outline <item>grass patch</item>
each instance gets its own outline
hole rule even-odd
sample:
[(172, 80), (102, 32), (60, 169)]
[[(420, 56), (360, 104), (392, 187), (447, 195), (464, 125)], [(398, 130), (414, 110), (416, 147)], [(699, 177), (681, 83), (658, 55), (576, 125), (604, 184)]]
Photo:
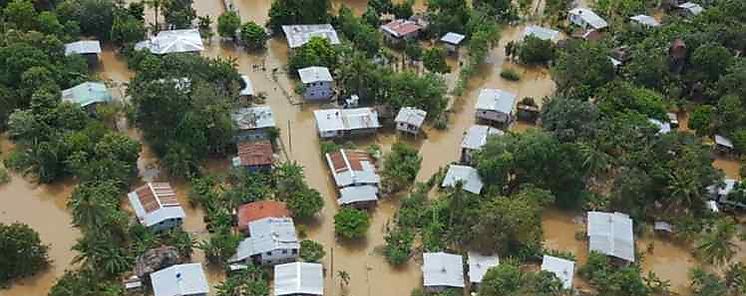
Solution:
[(500, 74), (501, 77), (507, 80), (514, 81), (518, 81), (522, 78), (521, 77), (515, 70), (511, 69), (503, 69)]

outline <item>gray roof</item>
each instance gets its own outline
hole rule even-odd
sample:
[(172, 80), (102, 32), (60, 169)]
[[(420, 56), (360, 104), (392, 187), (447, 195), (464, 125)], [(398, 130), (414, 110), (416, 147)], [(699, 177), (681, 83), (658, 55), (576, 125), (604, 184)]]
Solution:
[(251, 96), (255, 95), (253, 85), (248, 75), (241, 75), (241, 78), (245, 86), (240, 92), (239, 95), (244, 96)]
[(541, 267), (541, 271), (548, 271), (553, 273), (561, 280), (563, 284), (563, 288), (567, 289), (571, 289), (574, 275), (575, 262), (573, 261), (557, 257), (546, 255), (544, 255)]
[(482, 190), (483, 184), (477, 170), (474, 168), (468, 166), (456, 165), (450, 165), (446, 175), (442, 183), (441, 187), (454, 187), (458, 181), (463, 181), (463, 188), (464, 190), (475, 194), (479, 194)]
[(340, 42), (337, 34), (333, 27), (329, 24), (314, 24), (310, 25), (291, 25), (281, 26), (288, 42), (288, 46), (291, 48), (296, 48), (301, 46), (308, 42), (312, 37), (321, 37), (327, 39), (330, 44), (339, 44)]
[(465, 287), (464, 279), (463, 260), (461, 255), (457, 255), (440, 252), (435, 253), (424, 253), (423, 258), (424, 262), (422, 268), (425, 287), (440, 287), (444, 286), (449, 287), (456, 287), (461, 288)]
[(232, 118), (239, 130), (249, 130), (276, 127), (272, 110), (269, 106), (256, 106), (258, 107), (241, 108), (237, 110), (232, 114)]
[(657, 127), (658, 127), (658, 134), (665, 134), (671, 132), (672, 129), (670, 123), (661, 121), (656, 119), (651, 118), (647, 120), (649, 121), (649, 122)]
[(730, 139), (720, 135), (715, 135), (715, 144), (723, 146), (733, 149), (734, 147)]
[(314, 113), (316, 119), (317, 127), (320, 132), (335, 131), (349, 131), (361, 129), (377, 128), (381, 127), (378, 117), (378, 113), (374, 109), (365, 107), (364, 108), (346, 109), (331, 109), (315, 110)]
[(660, 26), (660, 24), (654, 17), (646, 15), (636, 15), (629, 18), (641, 24), (652, 27), (656, 27)]
[(275, 217), (268, 217), (250, 222), (248, 226), (250, 236), (241, 241), (234, 256), (228, 261), (233, 262), (242, 261), (252, 256), (275, 250), (290, 249), (296, 249), (300, 248), (293, 220), (286, 217), (279, 218)]
[(727, 196), (733, 189), (738, 181), (734, 179), (731, 179), (727, 178), (723, 180), (723, 186), (715, 185), (711, 185), (706, 188), (710, 194), (715, 194), (719, 196)]
[(496, 255), (483, 255), (479, 253), (470, 251), (468, 254), (468, 263), (469, 267), (468, 276), (471, 283), (481, 283), (482, 280), (488, 269), (499, 265), (499, 257)]
[(419, 128), (423, 123), (426, 117), (427, 113), (426, 111), (410, 107), (404, 107), (400, 109), (400, 110), (395, 119), (395, 122), (400, 123), (406, 123), (410, 125), (415, 126)]
[(516, 98), (516, 94), (502, 90), (485, 88), (481, 90), (476, 105), (476, 109), (481, 110), (486, 110), (495, 111), (507, 114), (511, 114), (513, 110)]
[(575, 8), (570, 10), (570, 14), (579, 16), (583, 21), (591, 26), (595, 29), (601, 29), (607, 27), (608, 23), (594, 12), (587, 8)]
[(533, 36), (540, 39), (550, 41), (556, 42), (559, 38), (560, 33), (559, 31), (543, 27), (531, 25), (526, 27), (523, 33), (522, 38), (523, 39), (527, 36)]
[(698, 4), (690, 2), (687, 2), (682, 4), (678, 5), (679, 8), (688, 10), (691, 14), (696, 15), (697, 15), (704, 11), (704, 8)]
[(464, 135), (464, 137), (461, 143), (461, 147), (465, 149), (478, 150), (485, 145), (487, 141), (489, 136), (499, 136), (504, 134), (504, 132), (498, 129), (489, 126), (481, 125), (472, 125)]
[(458, 45), (465, 39), (464, 35), (452, 32), (447, 32), (440, 40), (441, 42), (450, 43), (448, 44)]
[(74, 54), (98, 54), (102, 52), (99, 40), (83, 40), (85, 41), (80, 41), (64, 44), (66, 56)]
[(175, 265), (155, 272), (150, 275), (154, 296), (173, 296), (206, 295), (209, 291), (209, 285), (200, 263), (191, 263), (187, 264)]
[(660, 231), (664, 231), (672, 233), (673, 231), (673, 226), (669, 223), (665, 221), (655, 221), (654, 224), (654, 230)]
[(196, 52), (204, 50), (204, 46), (198, 29), (184, 29), (182, 30), (173, 30), (161, 31), (154, 37), (149, 40), (140, 42), (135, 45), (136, 50), (148, 49), (151, 53), (156, 54), (181, 53), (184, 52)]
[(356, 203), (361, 202), (372, 202), (378, 200), (377, 194), (379, 189), (375, 186), (369, 185), (364, 185), (362, 186), (351, 186), (340, 189), (340, 196), (337, 201), (339, 205), (347, 205)]
[(321, 82), (333, 82), (333, 79), (327, 67), (312, 66), (312, 67), (303, 68), (298, 70), (299, 77), (304, 84), (310, 83)]
[(633, 228), (633, 223), (629, 216), (625, 214), (616, 212), (612, 213), (590, 211), (588, 214), (587, 234), (589, 238), (589, 249), (604, 254), (622, 259), (631, 262), (635, 262)]
[(283, 264), (274, 266), (274, 295), (278, 296), (287, 295), (323, 295), (324, 286), (323, 275), (323, 268), (321, 264), (316, 263), (298, 262)]

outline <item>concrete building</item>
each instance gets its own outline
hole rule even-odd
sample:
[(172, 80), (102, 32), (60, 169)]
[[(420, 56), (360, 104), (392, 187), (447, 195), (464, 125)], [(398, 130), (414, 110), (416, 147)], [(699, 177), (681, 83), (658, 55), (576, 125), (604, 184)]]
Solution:
[(547, 255), (544, 255), (543, 258), (541, 268), (542, 271), (548, 271), (553, 273), (562, 281), (564, 289), (571, 289), (574, 275), (575, 262), (570, 260), (565, 259)]
[(450, 54), (457, 53), (461, 44), (465, 38), (464, 35), (452, 32), (448, 32), (439, 40)]
[(455, 187), (458, 182), (463, 182), (463, 189), (468, 192), (475, 194), (480, 194), (483, 187), (483, 184), (480, 177), (478, 172), (475, 168), (467, 166), (457, 165), (450, 165), (445, 177), (444, 178), (441, 187)]
[(294, 261), (298, 258), (300, 246), (292, 218), (284, 217), (280, 218), (272, 217), (266, 217), (248, 223), (248, 230), (249, 236), (240, 242), (235, 255), (229, 259), (230, 263), (246, 262), (263, 265), (272, 265), (290, 262)]
[(491, 123), (495, 123), (501, 125), (508, 125), (514, 120), (514, 108), (516, 100), (516, 94), (511, 93), (503, 90), (486, 88), (481, 90), (475, 107), (476, 111), (476, 118), (479, 120), (483, 120)]
[(457, 255), (440, 252), (435, 253), (424, 253), (422, 270), (423, 274), (423, 285), (426, 291), (433, 293), (442, 291), (448, 288), (465, 288), (464, 278), (463, 259), (461, 255)]
[(491, 268), (499, 265), (499, 257), (496, 255), (485, 255), (475, 252), (470, 252), (466, 255), (468, 255), (468, 267), (469, 265), (468, 275), (470, 283), (472, 283), (472, 289), (476, 288), (477, 285), (482, 282), (482, 280), (487, 271)]
[(105, 84), (97, 82), (85, 82), (68, 89), (62, 90), (61, 97), (63, 102), (68, 102), (79, 105), (89, 111), (95, 111), (96, 106), (101, 103), (106, 103), (112, 101), (112, 96)]
[(465, 133), (461, 143), (461, 162), (468, 164), (472, 162), (474, 154), (482, 148), (487, 142), (490, 137), (504, 135), (504, 132), (498, 129), (489, 126), (481, 125), (473, 125)]
[(153, 273), (150, 275), (154, 296), (207, 296), (209, 293), (209, 285), (202, 267), (200, 263), (191, 263), (187, 264), (175, 265)]
[(232, 159), (232, 165), (235, 167), (241, 167), (246, 169), (251, 172), (271, 172), (274, 159), (274, 155), (271, 142), (268, 140), (259, 140), (252, 142), (241, 142), (237, 144), (237, 149), (238, 155)]
[(169, 230), (175, 227), (180, 227), (186, 215), (179, 203), (175, 193), (169, 183), (148, 183), (143, 186), (136, 189), (127, 195), (131, 205), (140, 223), (145, 226), (155, 231)]
[(204, 50), (204, 46), (198, 29), (185, 29), (181, 30), (171, 30), (161, 31), (154, 37), (148, 40), (140, 42), (135, 45), (135, 50), (149, 50), (151, 53), (159, 55), (173, 53), (199, 52)]
[(409, 133), (416, 136), (419, 132), (421, 127), (425, 120), (427, 113), (426, 111), (415, 108), (409, 107), (404, 107), (400, 109), (400, 110), (395, 119), (396, 127), (397, 130), (402, 132)]
[(346, 109), (324, 109), (314, 111), (317, 127), (321, 138), (326, 139), (343, 137), (348, 136), (375, 133), (381, 126), (378, 117), (378, 113), (372, 108), (367, 108)]
[(595, 251), (620, 260), (631, 263), (635, 262), (633, 227), (633, 222), (628, 215), (617, 212), (611, 213), (591, 211), (587, 213), (587, 232), (589, 244), (589, 251)]
[(281, 26), (287, 40), (289, 48), (294, 49), (306, 44), (311, 38), (316, 37), (324, 38), (329, 41), (330, 44), (334, 45), (341, 44), (336, 31), (330, 24), (312, 24), (308, 25), (291, 25)]
[(422, 26), (413, 21), (406, 20), (402, 19), (397, 19), (385, 24), (380, 27), (381, 32), (383, 32), (384, 38), (387, 42), (397, 45), (401, 45), (408, 40), (416, 39), (419, 33), (422, 29)]
[(269, 106), (256, 106), (258, 107), (242, 108), (237, 110), (231, 115), (232, 119), (238, 130), (236, 137), (236, 142), (264, 140), (270, 140), (270, 133), (277, 128), (276, 127), (273, 112)]
[(316, 263), (298, 262), (283, 264), (274, 266), (274, 295), (279, 296), (310, 296), (308, 295), (320, 296), (324, 294), (324, 286), (323, 265)]
[(299, 77), (304, 87), (304, 93), (303, 95), (304, 99), (313, 101), (324, 100), (329, 100), (334, 94), (334, 81), (328, 68), (315, 66), (301, 69), (298, 70)]
[(608, 23), (594, 12), (587, 8), (575, 8), (570, 10), (568, 14), (568, 19), (570, 23), (575, 25), (583, 29), (588, 30), (601, 30), (608, 27)]

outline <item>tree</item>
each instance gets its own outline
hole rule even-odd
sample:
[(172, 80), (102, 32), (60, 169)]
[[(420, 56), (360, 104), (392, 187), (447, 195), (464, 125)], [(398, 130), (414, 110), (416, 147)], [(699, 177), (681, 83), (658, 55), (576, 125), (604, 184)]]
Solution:
[(64, 275), (60, 278), (56, 282), (49, 292), (49, 296), (118, 296), (124, 293), (121, 283), (117, 281), (112, 281), (105, 279), (99, 274), (92, 270), (85, 269), (76, 271), (70, 270), (66, 271)]
[(700, 46), (694, 51), (691, 57), (691, 63), (697, 79), (701, 79), (711, 81), (717, 81), (723, 71), (729, 67), (733, 58), (728, 49), (720, 45), (713, 43), (708, 43)]
[(602, 112), (607, 114), (637, 112), (650, 118), (655, 118), (661, 120), (667, 120), (666, 111), (666, 107), (662, 95), (652, 90), (632, 85), (631, 83), (614, 81), (599, 89), (596, 95), (597, 105)]
[(302, 24), (311, 24), (328, 23), (331, 18), (329, 11), (332, 3), (328, 0), (280, 0), (273, 1), (269, 11), (269, 19), (267, 25), (270, 31), (276, 34), (282, 31), (281, 28), (282, 25)]
[(343, 270), (339, 270), (337, 273), (337, 276), (340, 281), (340, 285), (341, 287), (349, 285), (350, 277), (349, 273)]
[(431, 73), (420, 76), (410, 71), (398, 72), (391, 78), (390, 83), (386, 92), (387, 96), (383, 98), (383, 103), (395, 110), (405, 107), (412, 107), (425, 110), (431, 118), (438, 117), (445, 109), (447, 103), (447, 99), (444, 95), (447, 91), (443, 78)]
[(325, 253), (323, 245), (315, 241), (311, 240), (302, 240), (300, 243), (300, 257), (303, 261), (308, 262), (319, 262), (325, 255)]
[(233, 272), (222, 282), (216, 286), (217, 296), (268, 296), (270, 289), (267, 282), (268, 275), (260, 267), (253, 265), (249, 265), (248, 268), (234, 273)]
[(37, 12), (34, 7), (32, 2), (28, 0), (13, 0), (12, 2), (8, 3), (3, 12), (5, 16), (7, 21), (15, 25), (16, 28), (24, 31), (31, 30), (36, 27), (37, 16)]
[(691, 112), (688, 123), (688, 128), (695, 130), (697, 135), (702, 136), (706, 135), (710, 133), (713, 127), (715, 108), (709, 105), (702, 105), (698, 106)]
[(405, 0), (398, 3), (393, 4), (392, 11), (391, 11), (395, 16), (398, 19), (407, 19), (411, 17), (414, 13), (413, 11), (413, 7), (415, 0)]
[(553, 134), (562, 142), (574, 142), (578, 140), (589, 139), (594, 139), (599, 130), (600, 113), (596, 105), (590, 102), (583, 100), (568, 99), (563, 97), (556, 97), (551, 99), (548, 103), (544, 105), (541, 113), (542, 127)]
[(724, 296), (728, 295), (726, 286), (720, 279), (717, 275), (710, 273), (705, 271), (700, 268), (695, 268), (690, 271), (690, 277), (691, 281), (690, 286), (692, 290), (693, 294), (691, 295), (700, 296)]
[(132, 44), (144, 39), (147, 31), (142, 21), (128, 14), (126, 15), (122, 15), (115, 17), (112, 26), (110, 40), (120, 45)]
[(388, 262), (394, 265), (400, 265), (407, 262), (409, 259), (412, 251), (412, 247), (414, 240), (414, 234), (410, 229), (399, 227), (397, 227), (386, 234), (385, 239), (386, 243), (384, 253)]
[(197, 247), (205, 252), (205, 255), (209, 263), (220, 265), (226, 263), (228, 259), (234, 255), (239, 244), (242, 238), (240, 235), (232, 233), (229, 228), (220, 228), (222, 229), (217, 229), (210, 235), (209, 239), (199, 242)]
[(57, 17), (54, 13), (48, 11), (44, 11), (39, 14), (37, 20), (40, 31), (46, 34), (51, 35), (55, 35), (59, 36), (63, 34), (64, 30), (64, 26), (60, 23)]
[(523, 42), (518, 46), (518, 56), (520, 61), (525, 64), (534, 65), (544, 65), (554, 59), (555, 55), (555, 49), (552, 41), (538, 38), (532, 35), (530, 35), (525, 37)]
[(301, 219), (307, 219), (313, 217), (323, 206), (323, 199), (318, 191), (308, 186), (303, 173), (303, 167), (293, 162), (285, 162), (277, 167), (274, 171), (275, 189), (275, 196), (288, 204), (288, 208), (292, 212), (294, 217)]
[(248, 49), (253, 50), (264, 48), (267, 40), (269, 36), (266, 33), (263, 28), (252, 21), (246, 23), (241, 27), (240, 36), (243, 43)]
[(418, 154), (417, 150), (403, 143), (397, 143), (392, 146), (391, 152), (387, 154), (384, 160), (384, 170), (382, 171), (383, 179), (383, 186), (386, 192), (396, 192), (405, 188), (412, 183), (415, 179), (419, 170), (422, 159)]
[(85, 230), (92, 231), (116, 225), (122, 225), (121, 216), (117, 211), (119, 206), (119, 201), (118, 197), (120, 190), (110, 181), (105, 183), (86, 183), (82, 184), (76, 188), (68, 202), (67, 206), (72, 211), (73, 217), (73, 223), (77, 226)]
[(737, 233), (737, 225), (731, 220), (727, 218), (723, 218), (716, 221), (714, 225), (706, 232), (702, 235), (696, 246), (697, 254), (703, 258), (707, 262), (711, 264), (723, 265), (729, 261), (736, 253), (737, 247), (733, 241)]
[(144, 0), (146, 5), (154, 9), (154, 25), (156, 29), (154, 30), (159, 31), (160, 31), (160, 27), (158, 21), (158, 19), (160, 15), (160, 9), (163, 8), (168, 0)]
[(407, 58), (411, 61), (418, 61), (422, 59), (422, 56), (423, 52), (422, 48), (417, 40), (407, 40), (405, 44), (405, 46), (404, 51)]
[(561, 280), (553, 273), (545, 271), (535, 272), (522, 272), (519, 267), (511, 263), (504, 263), (488, 269), (479, 287), (478, 296), (520, 295), (554, 296), (571, 295), (569, 291), (564, 291)]
[(241, 25), (240, 22), (240, 18), (235, 11), (228, 11), (218, 16), (218, 28), (217, 28), (219, 36), (226, 38), (235, 38), (236, 33)]
[(91, 35), (95, 36), (101, 40), (109, 40), (110, 35), (114, 19), (115, 4), (110, 0), (81, 0), (78, 5), (79, 5), (77, 16), (81, 31), (84, 35)]
[(169, 24), (173, 26), (177, 29), (183, 29), (191, 27), (193, 21), (197, 16), (195, 11), (192, 6), (193, 0), (168, 0), (163, 3), (164, 12), (163, 12), (165, 21)]
[(204, 16), (199, 16), (198, 19), (198, 26), (200, 33), (201, 36), (209, 42), (212, 38), (214, 35), (214, 31), (213, 33), (212, 26), (213, 21), (210, 16), (211, 15), (206, 15)]
[(0, 251), (3, 255), (0, 259), (0, 286), (4, 286), (13, 280), (33, 275), (47, 267), (49, 263), (48, 254), (48, 246), (42, 244), (38, 233), (27, 225), (18, 223), (8, 224), (4, 224), (0, 223)]
[(440, 47), (434, 47), (425, 51), (423, 57), (423, 63), (426, 69), (429, 71), (437, 73), (450, 73), (451, 69), (449, 65), (446, 62), (446, 53), (444, 49)]
[(622, 296), (645, 296), (650, 295), (650, 288), (646, 286), (641, 276), (639, 267), (635, 266), (619, 267), (612, 265), (606, 255), (595, 252), (590, 253), (586, 265), (579, 269), (578, 273), (590, 282), (592, 286), (598, 290), (599, 295)]
[(542, 239), (542, 232), (539, 213), (540, 209), (537, 203), (519, 195), (512, 197), (495, 197), (483, 205), (476, 218), (477, 223), (472, 226), (470, 238), (467, 243), (472, 249), (487, 253), (511, 253), (526, 250), (539, 250)]
[(590, 43), (578, 41), (571, 41), (565, 49), (560, 52), (552, 68), (552, 78), (557, 83), (558, 91), (564, 94), (584, 99), (588, 98), (595, 94), (595, 90), (610, 81), (614, 78), (614, 69), (609, 59), (606, 51), (598, 45)]
[(293, 51), (289, 57), (288, 66), (291, 72), (296, 73), (298, 69), (300, 69), (312, 66), (318, 66), (327, 67), (332, 72), (335, 70), (338, 64), (338, 49), (330, 43), (326, 38), (318, 37), (312, 37), (308, 42)]
[(370, 225), (369, 217), (366, 212), (353, 208), (342, 208), (334, 217), (335, 233), (345, 239), (356, 239), (364, 237)]

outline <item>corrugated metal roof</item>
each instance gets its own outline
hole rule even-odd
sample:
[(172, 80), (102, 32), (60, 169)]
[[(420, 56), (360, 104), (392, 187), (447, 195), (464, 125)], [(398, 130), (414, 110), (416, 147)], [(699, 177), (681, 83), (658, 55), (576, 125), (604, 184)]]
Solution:
[(704, 11), (704, 8), (698, 4), (690, 2), (685, 2), (687, 3), (680, 4), (678, 7), (682, 9), (686, 9), (687, 10), (694, 15), (697, 15)]
[(274, 291), (276, 296), (291, 295), (323, 295), (324, 291), (323, 268), (322, 264), (303, 262), (295, 262), (293, 263), (281, 264), (274, 266)]
[(291, 218), (283, 218), (267, 217), (249, 223), (248, 226), (250, 236), (241, 241), (234, 256), (228, 262), (233, 262), (242, 261), (252, 256), (279, 249), (296, 249), (300, 248), (293, 221)]
[(719, 145), (727, 147), (733, 149), (734, 147), (730, 139), (720, 135), (715, 135), (715, 143)]
[(587, 234), (589, 238), (589, 250), (595, 251), (631, 262), (635, 262), (633, 228), (633, 223), (629, 216), (625, 214), (616, 212), (615, 213), (597, 212), (592, 211), (588, 213), (588, 219)]
[(656, 27), (660, 26), (660, 24), (654, 17), (640, 14), (629, 18), (641, 24), (652, 27)]
[(474, 168), (468, 166), (456, 165), (450, 165), (446, 175), (442, 183), (441, 187), (454, 187), (458, 181), (462, 181), (464, 190), (475, 194), (479, 194), (482, 190), (483, 184), (477, 170)]
[(134, 190), (128, 194), (128, 198), (136, 215), (141, 223), (148, 227), (159, 223), (165, 220), (170, 219), (185, 218), (185, 213), (179, 203), (175, 193), (168, 183), (147, 183), (147, 184)]
[(406, 123), (410, 125), (415, 126), (419, 128), (423, 123), (426, 117), (427, 113), (426, 111), (415, 108), (409, 107), (404, 107), (400, 109), (400, 110), (395, 119), (395, 122), (400, 123)]
[(407, 20), (402, 19), (398, 19), (390, 22), (381, 26), (381, 29), (395, 37), (400, 38), (408, 35), (417, 32), (423, 28), (415, 22)]
[(66, 56), (74, 54), (98, 54), (102, 51), (100, 46), (100, 42), (97, 40), (82, 40), (84, 41), (79, 41), (65, 44), (65, 54)]
[(269, 140), (260, 140), (262, 141), (248, 142), (242, 142), (238, 143), (237, 152), (238, 152), (237, 161), (234, 165), (243, 166), (265, 166), (273, 164), (273, 152), (272, 145)]
[(481, 125), (473, 125), (467, 130), (461, 143), (461, 147), (466, 149), (477, 150), (481, 149), (481, 147), (485, 145), (490, 135), (491, 136), (500, 136), (504, 134), (504, 132), (498, 129), (489, 126)]
[(182, 30), (171, 30), (161, 31), (154, 37), (149, 40), (140, 42), (135, 45), (136, 50), (148, 49), (151, 53), (156, 54), (181, 53), (184, 52), (196, 52), (204, 50), (204, 46), (198, 29), (184, 29)]
[(481, 90), (476, 104), (476, 109), (480, 110), (484, 110), (495, 111), (507, 114), (511, 114), (513, 110), (515, 104), (516, 94), (502, 90), (485, 88)]
[(381, 128), (378, 117), (378, 113), (373, 108), (357, 108), (355, 109), (331, 109), (315, 110), (314, 113), (316, 119), (317, 127), (320, 132), (339, 131), (351, 131), (360, 129)]
[(329, 43), (335, 45), (340, 43), (337, 33), (330, 24), (312, 24), (310, 25), (290, 25), (282, 26), (282, 29), (285, 35), (290, 48), (296, 48), (301, 46), (308, 42), (312, 37), (321, 37), (327, 39)]
[(647, 120), (658, 128), (658, 134), (665, 134), (671, 132), (672, 129), (670, 123), (661, 121), (656, 119), (651, 118)]
[(326, 154), (327, 163), (332, 172), (337, 187), (341, 188), (349, 186), (353, 184), (365, 184), (376, 185), (380, 182), (380, 178), (376, 172), (376, 168), (373, 160), (367, 152), (359, 150), (354, 150), (342, 149), (338, 151)]
[(185, 264), (175, 265), (150, 274), (154, 296), (177, 296), (200, 295), (209, 293), (209, 285), (200, 263)]
[(285, 203), (277, 201), (267, 200), (263, 200), (240, 205), (237, 212), (239, 230), (244, 230), (248, 229), (248, 223), (261, 219), (271, 217), (279, 218), (290, 217), (290, 212)]
[(587, 8), (575, 8), (569, 11), (571, 15), (576, 15), (581, 18), (585, 22), (594, 28), (598, 30), (607, 27), (608, 23), (594, 12)]
[(527, 36), (533, 36), (540, 39), (550, 41), (556, 42), (559, 38), (560, 32), (556, 30), (538, 26), (527, 26), (524, 30), (522, 37), (523, 40)]
[(275, 124), (273, 112), (269, 106), (255, 106), (257, 107), (241, 108), (235, 111), (232, 115), (232, 119), (239, 130), (248, 130), (268, 128), (277, 126)]
[(311, 67), (303, 68), (298, 70), (299, 77), (304, 84), (310, 83), (321, 82), (334, 82), (330, 72), (328, 68), (324, 67), (316, 66)]
[(68, 89), (62, 90), (62, 100), (66, 102), (70, 102), (84, 107), (95, 103), (108, 102), (112, 100), (111, 94), (105, 84), (96, 82), (85, 82)]
[(347, 205), (362, 202), (372, 202), (378, 200), (377, 194), (379, 189), (375, 186), (369, 185), (364, 185), (362, 186), (351, 186), (340, 189), (340, 196), (337, 201), (339, 205)]
[(450, 43), (448, 44), (458, 45), (465, 39), (464, 35), (452, 32), (447, 32), (440, 40), (441, 42)]
[(571, 289), (574, 275), (575, 262), (565, 259), (547, 255), (544, 255), (541, 267), (541, 270), (548, 271), (553, 273), (561, 280), (563, 284), (563, 288), (567, 289)]
[(465, 287), (464, 278), (463, 261), (462, 256), (440, 252), (435, 253), (424, 253), (423, 258), (424, 262), (422, 268), (425, 287), (456, 287), (461, 288)]
[(469, 269), (468, 273), (469, 279), (471, 283), (481, 283), (483, 278), (486, 273), (488, 269), (499, 265), (499, 257), (496, 255), (483, 255), (479, 253), (475, 252), (468, 252), (468, 259)]

